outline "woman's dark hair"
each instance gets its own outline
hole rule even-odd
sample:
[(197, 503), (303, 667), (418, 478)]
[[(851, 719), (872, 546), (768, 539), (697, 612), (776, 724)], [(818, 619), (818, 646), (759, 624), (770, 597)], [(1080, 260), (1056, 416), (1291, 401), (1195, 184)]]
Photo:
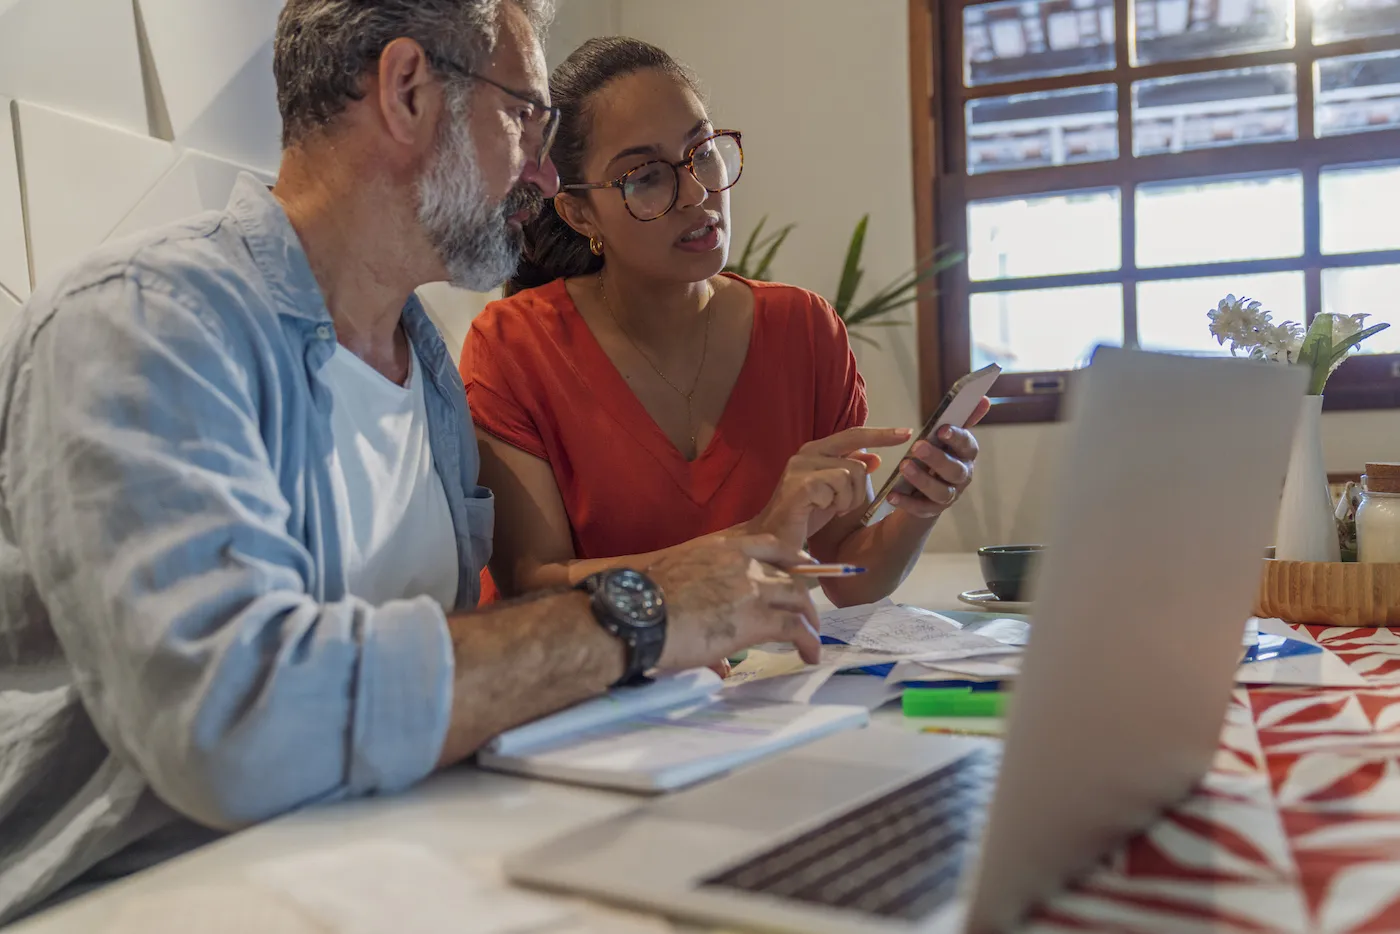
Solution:
[[(561, 110), (560, 124), (551, 154), (563, 184), (584, 182), (581, 173), (591, 127), (590, 97), (614, 80), (643, 70), (658, 69), (680, 79), (699, 93), (698, 83), (690, 71), (662, 49), (640, 40), (622, 36), (589, 39), (556, 68), (550, 79), (551, 102)], [(524, 249), (518, 272), (505, 288), (506, 295), (566, 277), (575, 277), (600, 271), (604, 259), (591, 253), (588, 239), (572, 229), (556, 212), (552, 201), (546, 201), (539, 215), (525, 228)]]

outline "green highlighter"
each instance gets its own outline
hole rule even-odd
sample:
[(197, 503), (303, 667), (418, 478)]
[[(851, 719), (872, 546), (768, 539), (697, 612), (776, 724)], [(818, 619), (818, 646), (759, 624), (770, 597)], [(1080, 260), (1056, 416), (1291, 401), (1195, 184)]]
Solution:
[(970, 688), (905, 688), (903, 695), (903, 715), (910, 717), (1000, 717), (1004, 715), (1006, 696), (1000, 692), (988, 691), (973, 692)]

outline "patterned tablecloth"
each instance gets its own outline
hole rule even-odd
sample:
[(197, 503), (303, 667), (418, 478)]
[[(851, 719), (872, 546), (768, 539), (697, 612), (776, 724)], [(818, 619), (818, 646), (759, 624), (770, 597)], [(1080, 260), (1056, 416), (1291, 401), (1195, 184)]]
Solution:
[(1086, 931), (1180, 932), (1195, 931), (1400, 932), (1400, 633), (1386, 629), (1350, 629), (1308, 626), (1305, 630), (1369, 681), (1368, 688), (1253, 688), (1236, 690), (1213, 769), (1196, 794), (1073, 889), (1054, 899), (1028, 928), (1034, 932)]

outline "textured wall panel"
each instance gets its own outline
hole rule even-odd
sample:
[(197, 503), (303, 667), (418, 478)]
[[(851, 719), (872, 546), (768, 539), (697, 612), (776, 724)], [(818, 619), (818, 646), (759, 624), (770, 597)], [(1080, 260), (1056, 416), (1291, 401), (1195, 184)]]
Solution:
[(21, 101), (17, 107), (24, 172), (24, 182), (29, 208), (29, 241), (36, 282), (40, 282), (101, 243), (156, 184), (176, 158), (171, 144)]
[(270, 184), (272, 176), (195, 151), (185, 151), (173, 169), (167, 172), (120, 223), (110, 236), (115, 238), (178, 221), (204, 211), (224, 209), (239, 173), (251, 171)]
[(261, 47), (190, 126), (176, 137), (177, 143), (235, 162), (274, 173), (280, 162), (280, 143), (281, 123), (276, 104), (276, 89), (272, 71), (273, 51), (270, 41)]
[(148, 132), (149, 124), (133, 0), (8, 0), (0, 0), (0, 94), (30, 103), (46, 105), (142, 133)]
[(11, 103), (7, 98), (0, 97), (0, 287), (22, 300), (30, 294), (30, 285), (26, 242)]
[[(169, 117), (177, 139), (187, 133), (206, 113), (273, 36), (282, 0), (138, 0), (145, 32)], [(276, 118), (275, 101), (270, 113)]]

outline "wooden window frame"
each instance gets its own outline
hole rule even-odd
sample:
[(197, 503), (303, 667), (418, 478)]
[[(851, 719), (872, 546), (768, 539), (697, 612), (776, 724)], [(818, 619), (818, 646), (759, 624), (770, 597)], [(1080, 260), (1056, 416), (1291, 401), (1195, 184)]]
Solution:
[[(966, 203), (983, 199), (1081, 189), (1120, 188), (1122, 266), (1114, 272), (1028, 277), (970, 283), (964, 263), (941, 276), (937, 295), (921, 297), (917, 307), (922, 409), (927, 417), (952, 382), (971, 367), (970, 294), (1031, 288), (1115, 283), (1123, 286), (1125, 345), (1136, 343), (1136, 284), (1141, 281), (1282, 271), (1302, 271), (1308, 321), (1321, 309), (1321, 275), (1324, 268), (1400, 264), (1400, 250), (1323, 255), (1320, 244), (1319, 178), (1322, 167), (1400, 160), (1400, 128), (1314, 138), (1313, 60), (1400, 49), (1400, 35), (1348, 40), (1314, 46), (1309, 0), (1295, 0), (1295, 46), (1289, 49), (1131, 66), (1128, 53), (1130, 0), (1115, 0), (1116, 66), (1108, 70), (963, 87), (962, 9), (987, 0), (909, 0), (909, 50), (917, 256), (930, 256), (940, 244), (966, 251)], [(1301, 257), (1138, 269), (1135, 248), (1136, 186), (1153, 182), (1284, 171), (1302, 171), (1304, 249)], [(1137, 80), (1291, 62), (1297, 67), (1298, 139), (1138, 157), (1132, 150), (1132, 83)], [(1094, 84), (1117, 86), (1119, 153), (1117, 160), (967, 175), (964, 104), (969, 100), (1063, 89)], [(1329, 381), (1325, 410), (1400, 409), (1400, 357), (1400, 353), (1352, 356)], [(1057, 421), (1064, 389), (1073, 377), (1072, 371), (1007, 373), (993, 388), (994, 404), (988, 423)]]

